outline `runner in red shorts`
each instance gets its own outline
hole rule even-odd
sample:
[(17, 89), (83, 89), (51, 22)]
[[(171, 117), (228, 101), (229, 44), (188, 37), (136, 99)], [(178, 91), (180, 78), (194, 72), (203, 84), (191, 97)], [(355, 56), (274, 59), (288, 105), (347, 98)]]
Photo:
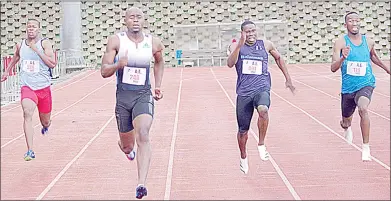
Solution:
[(51, 42), (46, 38), (42, 38), (40, 35), (40, 22), (31, 18), (27, 23), (26, 29), (27, 35), (27, 39), (22, 40), (21, 44), (16, 44), (16, 48), (15, 53), (8, 68), (5, 71), (1, 79), (1, 82), (6, 81), (8, 74), (20, 60), (21, 103), (23, 111), (24, 121), (23, 126), (28, 150), (24, 157), (27, 162), (35, 158), (35, 154), (33, 150), (33, 141), (34, 129), (32, 125), (32, 118), (36, 108), (38, 108), (39, 116), (42, 127), (41, 134), (47, 134), (51, 121), (52, 100), (50, 87), (51, 85), (51, 74), (50, 70), (56, 66), (54, 53)]

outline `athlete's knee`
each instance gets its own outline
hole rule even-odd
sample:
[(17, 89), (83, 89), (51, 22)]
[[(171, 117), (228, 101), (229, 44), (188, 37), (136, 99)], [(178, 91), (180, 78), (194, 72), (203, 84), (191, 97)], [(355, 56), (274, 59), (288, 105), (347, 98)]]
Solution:
[(40, 121), (42, 125), (42, 126), (47, 127), (49, 127), (51, 122), (50, 117), (51, 114), (49, 113), (51, 112), (47, 113), (39, 112)]
[(269, 108), (268, 107), (264, 105), (261, 105), (257, 107), (258, 113), (260, 118), (264, 118), (264, 119), (268, 117), (268, 112)]
[(50, 125), (50, 122), (52, 122), (48, 119), (41, 119), (41, 122), (42, 126), (47, 127), (51, 126)]
[(28, 98), (24, 98), (21, 102), (22, 107), (23, 111), (23, 115), (25, 120), (30, 119), (32, 119), (32, 117), (34, 113), (35, 107), (36, 109), (36, 104), (32, 99)]
[(247, 135), (248, 133), (248, 129), (246, 130), (239, 129), (238, 131), (238, 135), (241, 136)]
[(137, 129), (136, 130), (137, 138), (137, 142), (138, 144), (142, 144), (149, 143), (149, 128), (147, 127), (142, 127)]
[(364, 96), (360, 96), (358, 99), (357, 104), (358, 111), (360, 116), (367, 115), (368, 113), (368, 108), (370, 101), (370, 99), (369, 98)]
[(368, 106), (366, 105), (358, 105), (358, 111), (360, 116), (363, 116), (368, 115)]
[(29, 108), (27, 108), (23, 110), (23, 115), (25, 120), (31, 120), (34, 113), (34, 110)]
[(343, 118), (343, 119), (340, 123), (341, 127), (344, 129), (346, 129), (350, 127), (351, 125), (351, 119), (349, 118)]

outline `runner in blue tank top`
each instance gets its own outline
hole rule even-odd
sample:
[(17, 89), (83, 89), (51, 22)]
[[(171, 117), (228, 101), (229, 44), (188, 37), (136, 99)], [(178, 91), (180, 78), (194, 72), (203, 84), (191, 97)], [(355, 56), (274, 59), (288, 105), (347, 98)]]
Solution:
[[(144, 34), (142, 30), (144, 23), (144, 13), (138, 8), (132, 7), (126, 11), (124, 20), (127, 27), (127, 31), (118, 33), (109, 37), (106, 49), (102, 59), (101, 73), (104, 79), (116, 74), (117, 78), (116, 104), (115, 111), (120, 139), (118, 144), (129, 160), (137, 159), (138, 177), (138, 185), (136, 188), (136, 198), (140, 199), (147, 195), (147, 189), (145, 185), (150, 164), (151, 156), (151, 149), (149, 139), (149, 131), (152, 124), (154, 112), (154, 100), (160, 100), (163, 96), (160, 88), (162, 81), (164, 67), (163, 52), (163, 44), (159, 39), (149, 34)], [(154, 69), (155, 84), (154, 95), (151, 91), (150, 74), (150, 63), (154, 57)], [(137, 143), (137, 158), (134, 150)]]
[(334, 72), (341, 68), (342, 79), (341, 96), (341, 101), (342, 119), (339, 123), (344, 130), (345, 139), (351, 144), (353, 140), (353, 134), (351, 128), (351, 123), (354, 112), (357, 106), (361, 120), (360, 123), (362, 134), (362, 138), (363, 142), (362, 147), (362, 161), (370, 161), (371, 159), (369, 144), (370, 122), (368, 112), (368, 108), (375, 85), (375, 77), (372, 71), (371, 61), (385, 70), (390, 75), (390, 70), (379, 58), (376, 53), (373, 40), (359, 33), (360, 19), (356, 12), (350, 12), (345, 15), (345, 27), (347, 28), (348, 34), (337, 39), (334, 44), (331, 71)]
[(269, 120), (268, 113), (270, 105), (270, 99), (271, 77), (268, 71), (268, 54), (270, 53), (274, 58), (278, 66), (286, 78), (286, 87), (290, 89), (293, 93), (295, 89), (292, 83), (283, 59), (271, 41), (265, 40), (257, 40), (256, 27), (254, 23), (250, 21), (245, 21), (241, 26), (241, 37), (238, 43), (232, 43), (230, 46), (230, 54), (228, 58), (227, 65), (231, 68), (235, 65), (237, 73), (237, 85), (236, 90), (237, 94), (236, 107), (236, 112), (238, 127), (237, 139), (240, 151), (240, 168), (246, 175), (248, 171), (248, 160), (246, 150), (246, 145), (248, 137), (248, 132), (253, 114), (255, 108), (259, 114), (258, 123), (259, 137), (258, 148), (260, 156), (262, 160), (268, 160), (269, 156), (264, 143)]

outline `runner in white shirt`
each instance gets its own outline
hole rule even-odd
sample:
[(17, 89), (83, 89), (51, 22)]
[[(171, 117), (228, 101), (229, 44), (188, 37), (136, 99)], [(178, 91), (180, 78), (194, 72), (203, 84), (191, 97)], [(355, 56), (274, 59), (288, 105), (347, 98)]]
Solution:
[[(115, 72), (117, 77), (116, 106), (115, 111), (120, 138), (119, 145), (122, 151), (125, 153), (129, 160), (133, 160), (136, 156), (135, 149), (135, 140), (137, 143), (138, 185), (136, 189), (136, 198), (140, 199), (148, 194), (145, 184), (150, 164), (151, 155), (151, 151), (149, 139), (149, 131), (152, 124), (154, 112), (154, 99), (159, 101), (163, 96), (160, 88), (162, 80), (164, 67), (163, 53), (162, 52), (164, 47), (160, 40), (152, 35), (143, 33), (144, 14), (140, 9), (133, 7), (126, 11), (124, 20), (128, 30), (109, 37), (105, 53), (102, 59), (101, 73), (103, 78), (111, 77)], [(154, 95), (152, 94), (149, 73), (150, 75), (150, 62), (154, 58), (154, 69), (155, 84)]]

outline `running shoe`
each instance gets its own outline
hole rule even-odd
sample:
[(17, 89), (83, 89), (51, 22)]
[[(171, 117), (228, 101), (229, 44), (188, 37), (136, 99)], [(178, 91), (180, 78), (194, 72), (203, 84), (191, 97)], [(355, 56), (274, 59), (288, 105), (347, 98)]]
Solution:
[(145, 196), (147, 196), (147, 189), (143, 186), (141, 185), (137, 187), (136, 190), (136, 197), (137, 199), (141, 199)]
[(35, 158), (35, 153), (31, 150), (30, 150), (26, 152), (24, 156), (24, 160), (27, 161), (29, 161)]

